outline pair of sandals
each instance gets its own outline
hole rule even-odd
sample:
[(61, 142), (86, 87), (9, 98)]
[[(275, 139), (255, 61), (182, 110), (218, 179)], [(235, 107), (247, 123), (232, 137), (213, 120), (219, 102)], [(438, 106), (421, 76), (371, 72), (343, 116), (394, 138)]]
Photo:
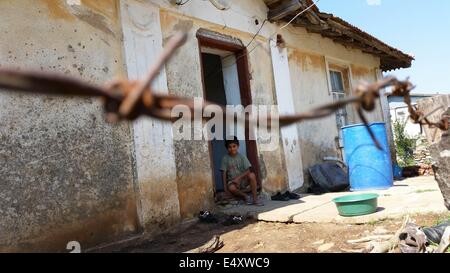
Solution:
[(274, 201), (283, 201), (296, 200), (300, 199), (300, 195), (288, 191), (283, 194), (280, 193), (282, 192), (279, 192), (275, 195), (270, 198)]
[(217, 223), (219, 222), (217, 218), (211, 213), (208, 211), (200, 211), (198, 218), (199, 218), (201, 222), (206, 223)]
[[(211, 212), (207, 211), (200, 211), (199, 216), (198, 216), (201, 222), (211, 224), (215, 223), (219, 223), (219, 221), (216, 216), (214, 216)], [(238, 225), (242, 223), (243, 221), (243, 217), (241, 216), (228, 216), (224, 222), (222, 224), (225, 226)]]

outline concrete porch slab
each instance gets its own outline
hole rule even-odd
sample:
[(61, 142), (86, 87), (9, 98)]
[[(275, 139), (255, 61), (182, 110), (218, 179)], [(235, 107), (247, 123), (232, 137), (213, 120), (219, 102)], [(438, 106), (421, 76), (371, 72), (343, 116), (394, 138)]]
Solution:
[(336, 223), (363, 224), (386, 219), (403, 217), (408, 214), (425, 213), (441, 213), (448, 212), (437, 183), (433, 177), (419, 177), (396, 182), (392, 189), (381, 191), (369, 191), (380, 194), (379, 203), (379, 209), (376, 213), (369, 215), (357, 217), (343, 217), (339, 216), (335, 205), (331, 200), (335, 198), (344, 195), (360, 194), (362, 192), (352, 193), (332, 193), (320, 195), (302, 195), (301, 200), (294, 200), (286, 202), (270, 201), (265, 201), (265, 206), (261, 207), (249, 206), (234, 206), (230, 208), (219, 208), (221, 212), (230, 215), (235, 214), (249, 216), (261, 221), (273, 222), (296, 223)]

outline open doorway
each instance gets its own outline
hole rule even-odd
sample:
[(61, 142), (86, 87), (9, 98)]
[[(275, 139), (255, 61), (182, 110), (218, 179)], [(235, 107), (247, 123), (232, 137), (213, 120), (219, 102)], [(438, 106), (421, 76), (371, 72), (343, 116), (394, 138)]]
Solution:
[[(206, 100), (222, 105), (243, 105), (244, 107), (251, 104), (250, 86), (248, 76), (248, 69), (246, 51), (245, 47), (233, 44), (228, 44), (222, 40), (220, 42), (208, 39), (198, 36), (200, 44), (204, 96)], [(249, 140), (248, 126), (243, 127), (236, 124), (235, 128), (228, 129), (228, 135), (233, 135), (238, 137), (240, 142), (240, 153), (247, 156), (252, 165), (252, 171), (256, 174), (259, 187), (261, 186), (258, 169), (259, 170), (256, 142)], [(225, 140), (212, 140), (209, 144), (213, 178), (215, 193), (224, 191), (224, 189), (220, 167), (221, 161), (223, 157), (227, 152), (225, 145)], [(227, 138), (227, 131), (226, 124), (224, 124), (223, 133), (224, 131), (223, 139)], [(241, 129), (245, 134), (238, 134)]]

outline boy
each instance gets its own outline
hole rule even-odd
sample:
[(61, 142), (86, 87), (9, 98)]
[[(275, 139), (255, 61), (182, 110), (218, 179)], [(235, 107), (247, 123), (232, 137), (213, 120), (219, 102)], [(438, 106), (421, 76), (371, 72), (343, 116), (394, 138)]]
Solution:
[[(235, 136), (233, 140), (226, 140), (225, 145), (229, 153), (223, 157), (221, 165), (222, 176), (225, 192), (233, 195), (246, 201), (248, 205), (264, 206), (262, 202), (258, 200), (257, 193), (257, 182), (255, 174), (249, 170), (252, 166), (246, 156), (242, 155), (238, 152), (239, 148), (239, 141)], [(253, 199), (243, 192), (250, 184)]]

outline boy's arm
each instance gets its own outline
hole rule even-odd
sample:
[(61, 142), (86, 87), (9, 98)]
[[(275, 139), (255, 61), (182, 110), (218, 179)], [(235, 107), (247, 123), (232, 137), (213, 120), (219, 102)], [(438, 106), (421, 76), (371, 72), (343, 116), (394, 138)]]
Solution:
[(222, 178), (225, 192), (227, 193), (229, 192), (227, 182), (227, 176), (226, 171), (222, 171)]
[(248, 171), (246, 171), (237, 177), (233, 179), (233, 182), (238, 183), (244, 178), (248, 176), (251, 172), (250, 169), (252, 166), (247, 157), (243, 156), (243, 160), (244, 168)]
[(239, 183), (241, 180), (249, 175), (251, 171), (250, 172), (250, 168), (248, 169), (247, 170), (247, 171), (233, 179), (234, 184), (235, 183)]

